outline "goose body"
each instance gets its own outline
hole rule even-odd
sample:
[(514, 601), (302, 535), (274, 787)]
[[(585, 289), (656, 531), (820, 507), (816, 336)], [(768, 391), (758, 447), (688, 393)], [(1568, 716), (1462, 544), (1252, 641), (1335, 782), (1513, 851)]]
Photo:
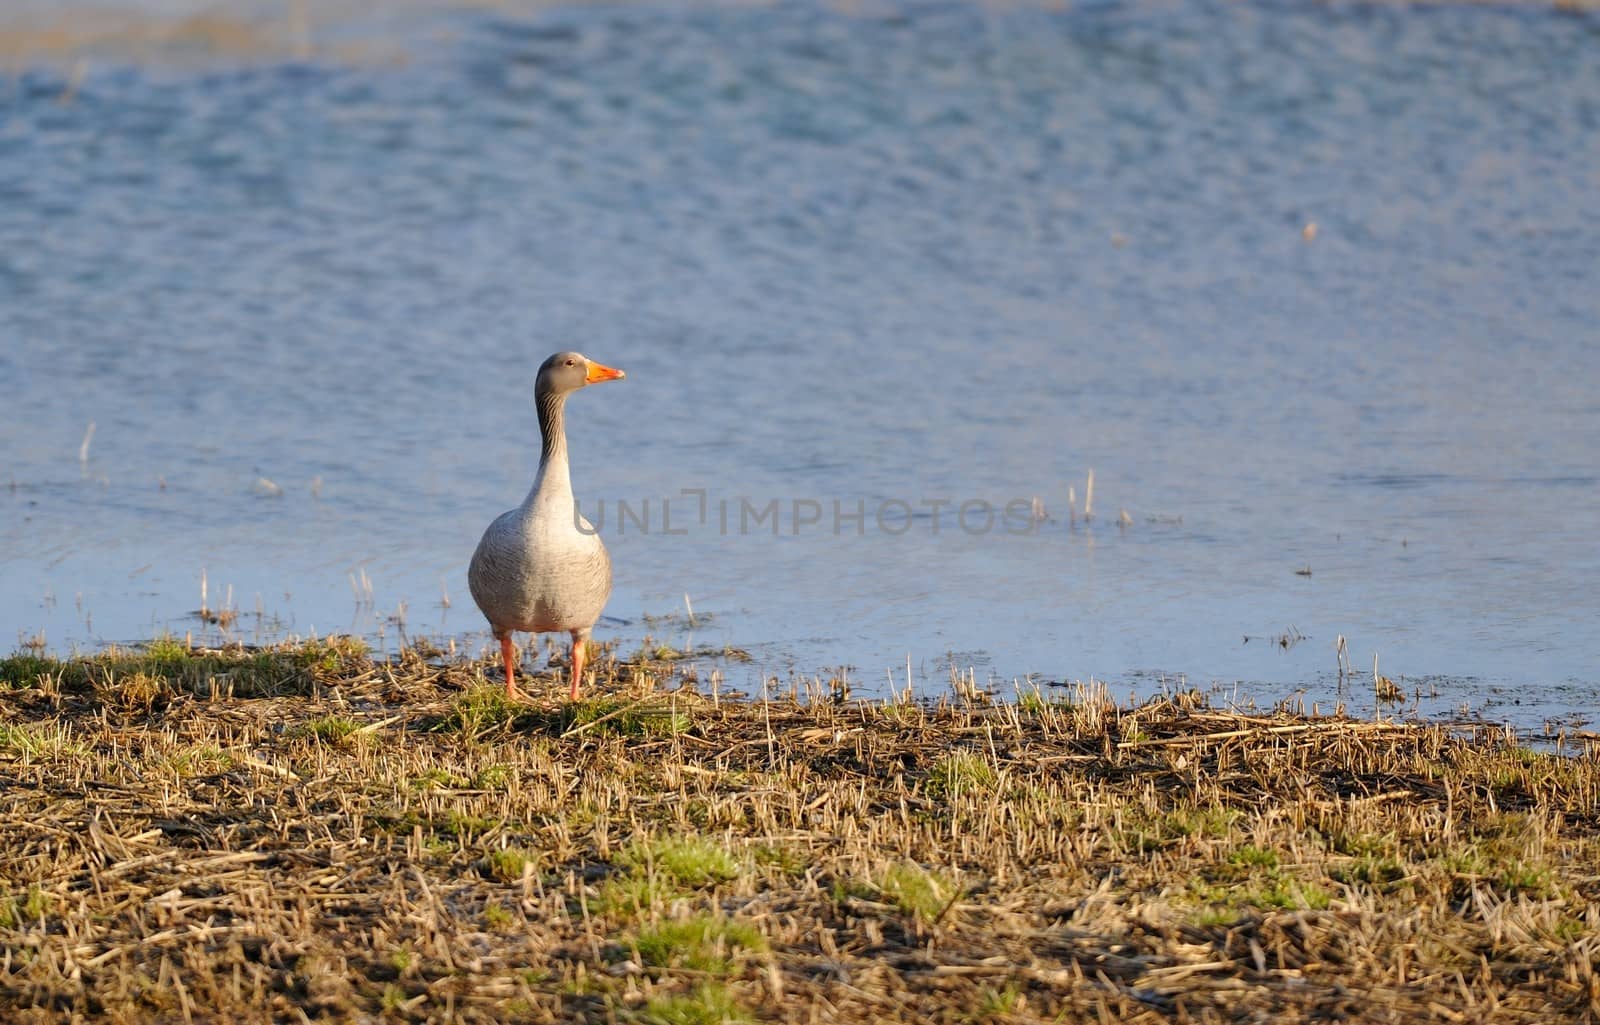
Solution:
[(604, 544), (585, 519), (576, 516), (570, 500), (563, 509), (551, 503), (540, 508), (535, 491), (521, 507), (502, 513), (486, 530), (474, 554), (469, 570), (469, 584), (475, 600), (497, 634), (516, 631), (533, 633), (566, 632), (593, 627), (606, 603), (611, 589), (611, 563)]
[(540, 368), (535, 390), (542, 444), (539, 471), (523, 504), (498, 516), (486, 529), (472, 557), (468, 574), (469, 589), (502, 649), (508, 697), (519, 698), (514, 682), (513, 633), (563, 632), (572, 637), (571, 698), (577, 699), (585, 660), (585, 644), (611, 593), (611, 562), (601, 538), (589, 522), (578, 513), (572, 490), (564, 417), (566, 399), (573, 392), (591, 383), (622, 378), (623, 372), (592, 362), (578, 353), (564, 352), (551, 356)]

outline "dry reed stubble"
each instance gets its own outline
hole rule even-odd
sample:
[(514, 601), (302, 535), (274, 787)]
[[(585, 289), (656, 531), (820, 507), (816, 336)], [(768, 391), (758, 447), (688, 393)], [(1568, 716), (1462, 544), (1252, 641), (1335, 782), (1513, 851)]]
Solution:
[[(349, 649), (251, 653), (171, 653), (164, 664), (116, 657), (43, 669), (0, 695), (0, 1016), (42, 1023), (69, 1014), (126, 1021), (275, 1019), (424, 1021), (715, 1020), (738, 1015), (774, 1021), (1594, 1021), (1600, 1004), (1600, 767), (1594, 757), (1530, 753), (1495, 730), (1232, 715), (1186, 700), (1120, 708), (1087, 691), (1073, 704), (927, 706), (707, 700), (683, 690), (648, 698), (620, 681), (675, 684), (669, 668), (602, 663), (611, 695), (573, 710), (507, 709), (484, 697), (482, 667), (410, 658), (378, 664)], [(137, 681), (135, 700), (117, 700), (121, 678)]]

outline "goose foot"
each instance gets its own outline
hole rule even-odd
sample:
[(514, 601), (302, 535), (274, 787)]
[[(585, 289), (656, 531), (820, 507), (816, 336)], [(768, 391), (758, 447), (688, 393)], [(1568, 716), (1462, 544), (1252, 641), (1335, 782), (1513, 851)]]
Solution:
[(511, 635), (507, 634), (500, 639), (502, 656), (504, 666), (507, 701), (517, 703), (529, 703), (531, 699), (516, 686), (514, 672), (515, 650)]

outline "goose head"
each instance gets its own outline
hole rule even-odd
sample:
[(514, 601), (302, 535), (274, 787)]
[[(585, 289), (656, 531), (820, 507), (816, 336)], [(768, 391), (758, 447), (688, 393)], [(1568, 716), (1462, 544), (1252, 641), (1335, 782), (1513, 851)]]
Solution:
[(593, 361), (578, 352), (565, 351), (552, 354), (541, 366), (538, 373), (535, 389), (536, 396), (567, 395), (590, 384), (625, 378), (624, 372)]

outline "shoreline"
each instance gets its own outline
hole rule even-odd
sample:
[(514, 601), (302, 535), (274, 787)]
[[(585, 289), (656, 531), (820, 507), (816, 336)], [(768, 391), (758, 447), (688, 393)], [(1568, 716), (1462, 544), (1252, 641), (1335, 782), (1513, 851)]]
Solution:
[[(1509, 730), (1523, 743), (1544, 750), (1571, 752), (1600, 737), (1581, 705), (1569, 703), (1555, 683), (1433, 673), (1382, 675), (1376, 678), (1337, 655), (1339, 669), (1303, 675), (1218, 677), (1146, 670), (1086, 679), (1037, 672), (998, 674), (987, 652), (952, 652), (916, 660), (909, 694), (912, 701), (1063, 702), (1091, 692), (1126, 709), (1161, 699), (1203, 700), (1214, 711), (1247, 716), (1300, 715)], [(820, 656), (802, 665), (777, 642), (695, 643), (696, 630), (679, 611), (611, 623), (606, 636), (592, 640), (592, 657), (648, 666), (664, 687), (693, 684), (711, 695), (751, 696), (765, 679), (768, 697), (801, 701), (851, 699), (877, 703), (908, 700), (904, 655), (879, 679), (843, 658)], [(191, 611), (182, 618), (198, 625), (159, 625), (156, 642), (118, 639), (49, 643), (43, 629), (19, 631), (14, 653), (63, 663), (134, 655), (149, 644), (171, 642), (198, 652), (259, 653), (322, 643), (317, 633), (295, 633), (280, 619), (267, 626), (248, 624), (264, 615), (229, 607)], [(420, 653), (426, 659), (480, 663), (491, 677), (500, 673), (487, 628), (454, 633), (428, 629), (408, 630), (400, 616), (377, 612), (364, 625), (324, 636), (359, 645), (375, 660), (404, 660)], [(566, 657), (548, 634), (525, 644), (524, 671), (548, 673)], [(1280, 637), (1250, 638), (1278, 645)], [(1539, 701), (1518, 689), (1531, 687)]]
[[(0, 1006), (15, 1022), (54, 1021), (64, 1012), (119, 1020), (520, 1021), (1163, 1021), (1168, 1020), (1585, 1021), (1600, 1013), (1600, 748), (1561, 756), (1520, 746), (1500, 728), (1223, 712), (1188, 694), (1127, 708), (1085, 689), (1066, 701), (904, 703), (746, 698), (695, 692), (663, 665), (602, 659), (584, 702), (509, 707), (489, 665), (407, 655), (375, 662), (360, 643), (336, 638), (256, 651), (190, 650), (177, 640), (65, 662), (19, 654), (0, 661), (0, 889)], [(538, 695), (554, 686), (543, 672), (525, 678)]]

